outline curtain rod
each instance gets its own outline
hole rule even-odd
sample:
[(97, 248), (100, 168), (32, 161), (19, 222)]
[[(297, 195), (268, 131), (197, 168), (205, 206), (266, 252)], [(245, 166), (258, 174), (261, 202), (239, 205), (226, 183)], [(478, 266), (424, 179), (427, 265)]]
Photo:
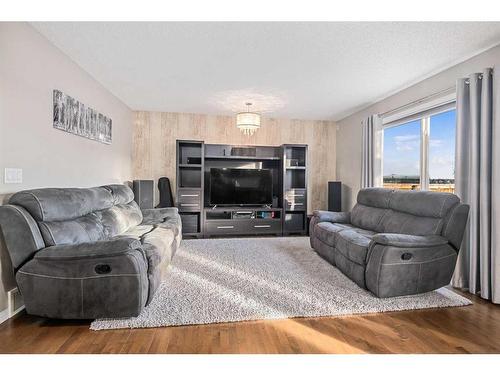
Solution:
[(450, 93), (456, 90), (456, 86), (453, 86), (448, 88), (424, 97), (403, 105), (379, 114), (379, 117), (384, 117), (399, 111), (415, 105), (420, 104), (428, 100), (445, 94)]

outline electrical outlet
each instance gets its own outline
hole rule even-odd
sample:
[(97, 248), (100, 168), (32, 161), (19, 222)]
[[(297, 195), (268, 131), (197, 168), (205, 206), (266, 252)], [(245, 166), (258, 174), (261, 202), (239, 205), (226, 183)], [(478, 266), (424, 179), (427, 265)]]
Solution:
[(8, 307), (9, 317), (13, 316), (19, 312), (24, 308), (24, 301), (17, 287), (8, 292)]
[(5, 168), (4, 179), (4, 183), (7, 184), (22, 183), (22, 169), (18, 168)]

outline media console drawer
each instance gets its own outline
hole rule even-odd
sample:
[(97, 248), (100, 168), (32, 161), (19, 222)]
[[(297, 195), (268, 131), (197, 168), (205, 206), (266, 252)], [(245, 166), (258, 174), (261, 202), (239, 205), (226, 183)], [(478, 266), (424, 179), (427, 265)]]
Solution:
[(281, 233), (281, 221), (279, 220), (253, 220), (250, 224), (250, 231), (253, 233), (262, 233), (260, 234), (270, 233), (274, 234), (277, 233)]
[(179, 189), (177, 199), (178, 207), (180, 211), (199, 211), (201, 208), (201, 189)]
[(205, 233), (208, 235), (220, 235), (243, 234), (281, 234), (281, 220), (277, 219), (272, 220), (258, 219), (250, 219), (246, 220), (242, 219), (236, 220), (209, 220), (205, 221)]
[(205, 223), (205, 233), (209, 235), (218, 234), (222, 235), (229, 234), (234, 234), (241, 233), (244, 229), (241, 222), (230, 220), (207, 220)]

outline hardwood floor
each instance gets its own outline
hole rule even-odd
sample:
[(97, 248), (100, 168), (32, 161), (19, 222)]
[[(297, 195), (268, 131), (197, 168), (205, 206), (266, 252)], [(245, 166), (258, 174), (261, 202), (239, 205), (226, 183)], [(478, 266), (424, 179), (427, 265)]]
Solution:
[(479, 298), (467, 295), (475, 303), (471, 306), (364, 315), (345, 317), (303, 318), (272, 321), (261, 321), (161, 328), (94, 331), (89, 330), (89, 321), (68, 321), (44, 319), (23, 314), (0, 325), (0, 353), (500, 353), (500, 306), (485, 302)]

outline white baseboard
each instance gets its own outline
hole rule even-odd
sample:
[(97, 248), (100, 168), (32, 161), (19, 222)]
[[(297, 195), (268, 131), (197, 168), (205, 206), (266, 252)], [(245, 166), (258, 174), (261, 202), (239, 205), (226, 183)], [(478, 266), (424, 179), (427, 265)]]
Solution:
[(20, 312), (25, 309), (25, 307), (21, 296), (17, 288), (14, 288), (7, 293), (8, 301), (8, 307), (0, 312), (0, 324), (11, 318), (15, 316)]
[(10, 318), (9, 315), (9, 309), (7, 308), (1, 311), (0, 312), (0, 324), (4, 322)]

